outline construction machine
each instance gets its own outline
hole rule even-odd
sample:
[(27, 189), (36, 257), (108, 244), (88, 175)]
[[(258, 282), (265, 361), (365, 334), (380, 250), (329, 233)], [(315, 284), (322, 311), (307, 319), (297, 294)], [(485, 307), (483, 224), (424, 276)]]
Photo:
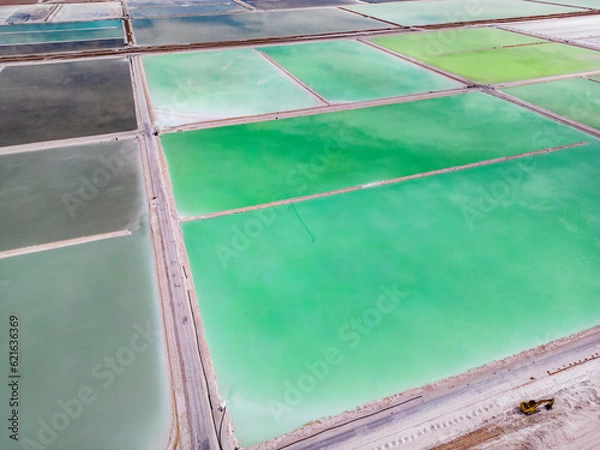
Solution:
[(520, 403), (520, 409), (524, 414), (529, 415), (539, 412), (538, 407), (545, 403), (546, 410), (551, 410), (554, 402), (554, 398), (549, 399), (543, 399), (538, 401), (534, 400), (529, 400), (528, 402), (524, 402)]

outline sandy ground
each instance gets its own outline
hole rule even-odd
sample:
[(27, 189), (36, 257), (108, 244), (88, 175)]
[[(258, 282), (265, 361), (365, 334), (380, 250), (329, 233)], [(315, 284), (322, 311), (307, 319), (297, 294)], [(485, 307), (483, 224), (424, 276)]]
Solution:
[(578, 450), (597, 449), (600, 445), (600, 367), (596, 361), (596, 369), (590, 380), (585, 380), (559, 390), (555, 395), (556, 407), (549, 411), (542, 408), (539, 413), (525, 417), (517, 408), (499, 415), (477, 430), (443, 445), (436, 446), (434, 450), (448, 450), (470, 448), (477, 450), (505, 450), (524, 449), (528, 450), (543, 449)]
[[(253, 449), (320, 450), (383, 450), (396, 449), (419, 450), (423, 449), (448, 450), (470, 449), (483, 450), (547, 449), (574, 450), (599, 449), (600, 439), (600, 326), (587, 331), (484, 366), (461, 375), (375, 402), (343, 415), (317, 422), (286, 436), (253, 447)], [(522, 414), (519, 408), (520, 401), (552, 397), (556, 400), (552, 410), (541, 408), (539, 413), (529, 416)]]

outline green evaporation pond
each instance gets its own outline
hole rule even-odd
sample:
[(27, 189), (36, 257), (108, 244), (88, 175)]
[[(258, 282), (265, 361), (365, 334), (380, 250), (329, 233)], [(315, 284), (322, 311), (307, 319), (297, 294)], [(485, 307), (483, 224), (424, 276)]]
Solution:
[(145, 198), (138, 141), (119, 141), (115, 142), (67, 147), (28, 152), (0, 155), (0, 208), (2, 215), (0, 222), (0, 251), (134, 228), (138, 225), (145, 208)]
[(505, 92), (573, 120), (595, 128), (600, 129), (600, 83), (584, 78), (575, 78), (544, 83), (527, 85), (504, 89)]
[(447, 30), (379, 37), (371, 39), (374, 43), (421, 60), (436, 67), (480, 83), (498, 83), (591, 71), (600, 70), (600, 52), (556, 43), (552, 43), (519, 35), (502, 30), (493, 30), (482, 28), (473, 28), (458, 30)]
[(348, 9), (377, 18), (404, 25), (423, 25), (477, 21), (495, 19), (524, 17), (573, 12), (578, 10), (562, 6), (544, 4), (518, 0), (488, 0), (484, 1), (460, 0), (441, 0), (439, 1), (407, 1), (374, 5), (348, 7)]
[(226, 401), (240, 445), (247, 446), (291, 431), (310, 421), (340, 413), (371, 401), (432, 382), (600, 324), (600, 201), (600, 143), (560, 151), (262, 210), (185, 223), (182, 227), (198, 297), (206, 335), (222, 398)]
[(281, 120), (161, 135), (179, 215), (186, 217), (324, 192), (510, 155), (591, 140), (589, 136), (515, 105), (485, 94), (475, 93)]
[[(0, 357), (4, 363), (0, 410), (5, 421), (0, 439), (0, 448), (8, 450), (37, 449), (43, 448), (100, 450), (113, 449), (143, 450), (167, 448), (172, 418), (169, 379), (152, 250), (148, 232), (140, 231), (128, 236), (0, 260), (0, 331), (4, 338), (0, 343)], [(19, 361), (18, 368), (10, 374), (21, 378), (9, 378), (9, 331), (12, 316), (18, 317), (18, 345)], [(7, 427), (13, 409), (17, 409), (19, 441), (11, 440)], [(14, 390), (8, 383), (18, 380), (18, 404), (10, 405), (8, 400)]]
[(186, 123), (242, 116), (313, 107), (319, 104), (318, 99), (312, 95), (256, 51), (250, 49), (219, 51), (151, 56), (142, 57), (157, 122), (160, 126), (171, 126)]
[(370, 40), (375, 43), (414, 57), (433, 57), (448, 54), (462, 54), (480, 50), (489, 50), (497, 47), (522, 45), (526, 44), (547, 42), (541, 39), (494, 28), (464, 28), (430, 32), (418, 32), (399, 35), (392, 35), (377, 37)]
[(315, 43), (260, 48), (260, 50), (327, 100), (333, 102), (361, 101), (462, 87), (458, 83), (356, 41), (328, 41)]

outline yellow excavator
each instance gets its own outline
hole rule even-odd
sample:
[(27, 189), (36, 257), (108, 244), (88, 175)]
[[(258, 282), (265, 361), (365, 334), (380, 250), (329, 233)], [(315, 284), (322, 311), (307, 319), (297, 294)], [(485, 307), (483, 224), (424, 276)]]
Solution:
[(528, 402), (524, 402), (520, 403), (520, 409), (524, 414), (529, 415), (539, 412), (538, 407), (545, 403), (546, 410), (551, 410), (555, 399), (552, 398), (550, 399), (543, 399), (538, 401), (534, 400), (529, 400)]

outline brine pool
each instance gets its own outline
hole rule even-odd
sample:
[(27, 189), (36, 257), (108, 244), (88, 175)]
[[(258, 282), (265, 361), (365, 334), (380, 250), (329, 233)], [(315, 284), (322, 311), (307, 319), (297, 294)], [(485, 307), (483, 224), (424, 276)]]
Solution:
[(248, 445), (287, 433), (309, 422), (350, 410), (371, 401), (429, 383), (597, 325), (600, 314), (600, 201), (600, 140), (487, 94), (473, 93), (362, 109), (164, 135), (162, 139), (219, 392), (227, 404), (239, 442)]

